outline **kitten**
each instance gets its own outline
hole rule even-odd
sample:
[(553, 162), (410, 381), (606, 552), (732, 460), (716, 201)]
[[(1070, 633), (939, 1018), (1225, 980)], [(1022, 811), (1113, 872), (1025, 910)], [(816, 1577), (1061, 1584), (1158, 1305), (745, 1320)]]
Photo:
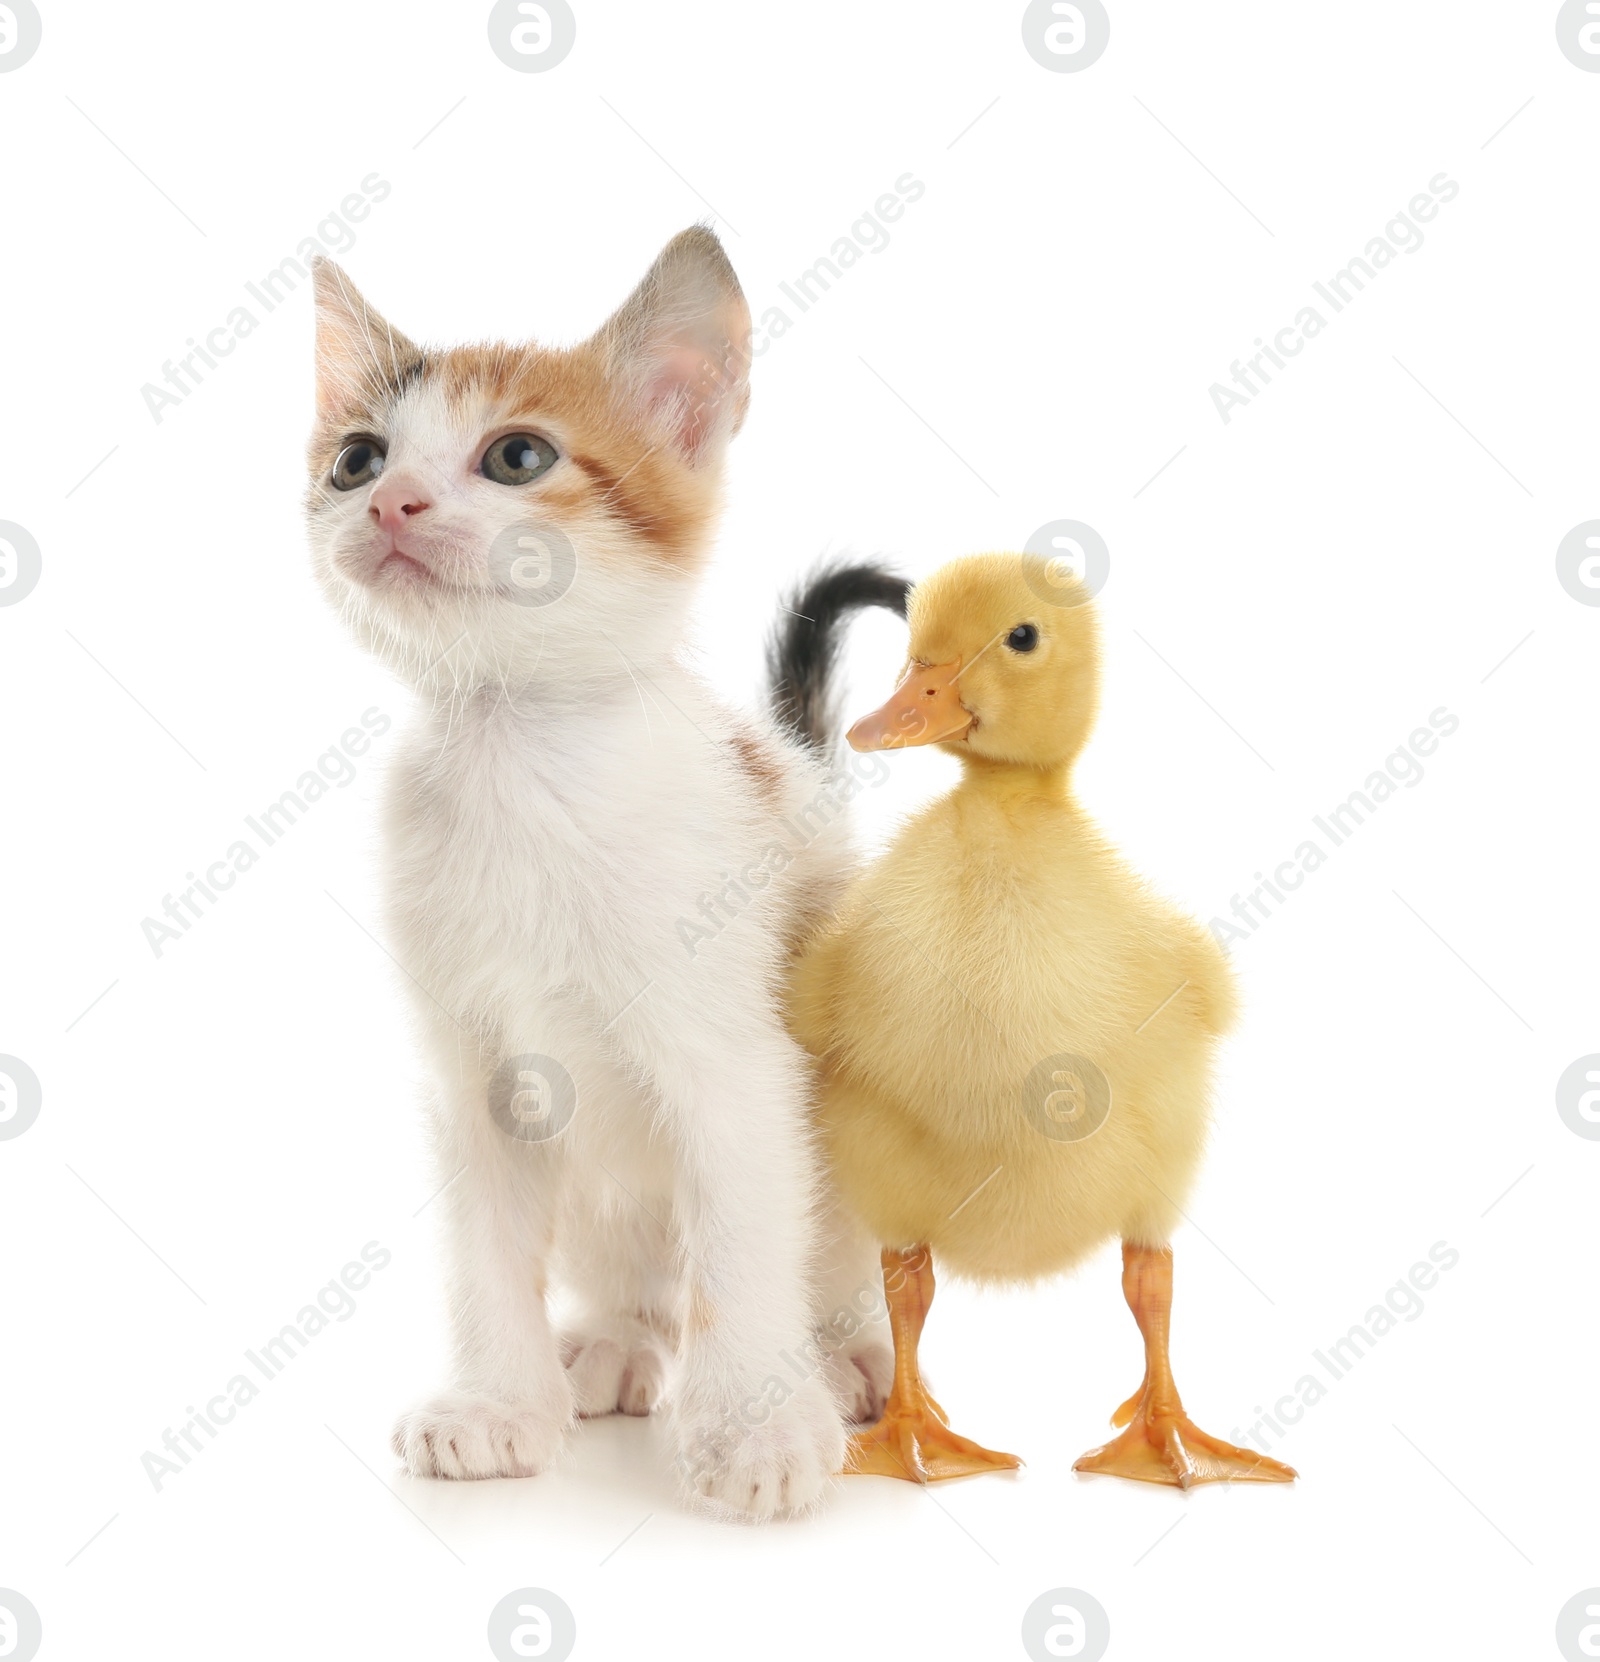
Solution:
[[(807, 1063), (784, 1029), (778, 1001), (784, 955), (836, 896), (849, 854), (837, 820), (797, 840), (795, 815), (814, 825), (823, 770), (780, 726), (729, 713), (677, 659), (713, 525), (725, 451), (747, 408), (749, 310), (717, 238), (697, 227), (672, 240), (630, 298), (590, 340), (570, 349), (499, 345), (424, 351), (389, 326), (327, 260), (315, 267), (317, 390), (307, 515), (317, 578), (358, 639), (416, 688), (420, 709), (387, 783), (388, 936), (412, 989), (436, 1084), (433, 1115), (449, 1242), (455, 1363), (452, 1385), (398, 1420), (393, 1444), (413, 1474), (470, 1479), (535, 1474), (555, 1459), (574, 1415), (651, 1411), (668, 1391), (679, 1468), (690, 1489), (733, 1511), (760, 1517), (809, 1505), (845, 1456), (841, 1412), (875, 1418), (893, 1365), (881, 1322), (819, 1348), (818, 1320), (875, 1296), (875, 1250), (817, 1213), (822, 1181), (809, 1136)], [(776, 662), (794, 729), (818, 741), (834, 625), (856, 604), (903, 604), (903, 585), (868, 570), (818, 583)], [(558, 1335), (546, 1308), (552, 1280), (577, 1308), (577, 1324)]]

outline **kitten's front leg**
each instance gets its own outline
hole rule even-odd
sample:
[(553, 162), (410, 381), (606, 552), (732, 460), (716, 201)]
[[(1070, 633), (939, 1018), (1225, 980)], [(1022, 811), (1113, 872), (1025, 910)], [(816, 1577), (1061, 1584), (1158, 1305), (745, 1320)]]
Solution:
[(633, 1039), (642, 1049), (673, 1128), (679, 1157), (677, 1221), (684, 1251), (687, 1292), (679, 1378), (671, 1410), (680, 1472), (692, 1491), (731, 1511), (759, 1518), (804, 1509), (816, 1501), (842, 1466), (846, 1445), (840, 1406), (829, 1385), (827, 1355), (815, 1341), (815, 1308), (808, 1281), (816, 1168), (806, 1121), (804, 1059), (774, 1018), (758, 979), (739, 1000), (731, 991), (708, 1021), (707, 1011), (652, 994), (648, 1030), (642, 1011)]
[(559, 1141), (522, 1143), (503, 1131), (490, 1112), (488, 1071), (464, 1066), (445, 1081), (438, 1136), (439, 1178), (446, 1186), (437, 1204), (445, 1208), (454, 1354), (453, 1385), (399, 1418), (391, 1441), (413, 1476), (476, 1478), (530, 1476), (544, 1470), (558, 1454), (573, 1418), (572, 1391), (545, 1308), (546, 1279), (564, 1160)]
[(829, 1354), (829, 1382), (854, 1422), (867, 1425), (879, 1420), (893, 1381), (894, 1353), (890, 1335), (879, 1248), (842, 1200), (830, 1180), (825, 1191), (830, 1201), (823, 1209), (815, 1271), (821, 1340)]

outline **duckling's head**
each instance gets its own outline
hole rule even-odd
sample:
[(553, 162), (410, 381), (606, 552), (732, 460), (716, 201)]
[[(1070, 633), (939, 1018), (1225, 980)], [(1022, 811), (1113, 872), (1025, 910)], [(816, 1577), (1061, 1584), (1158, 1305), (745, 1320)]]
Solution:
[(909, 668), (888, 703), (852, 726), (848, 740), (857, 751), (936, 743), (964, 757), (1051, 770), (1069, 767), (1090, 734), (1098, 704), (1099, 654), (1097, 623), (1090, 595), (1060, 563), (1030, 554), (994, 553), (963, 557), (948, 564), (914, 587), (908, 600)]

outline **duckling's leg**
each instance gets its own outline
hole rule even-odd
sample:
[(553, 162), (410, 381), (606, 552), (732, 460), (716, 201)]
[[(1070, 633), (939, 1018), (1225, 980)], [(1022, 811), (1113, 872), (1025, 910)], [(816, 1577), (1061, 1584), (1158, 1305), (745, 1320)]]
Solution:
[(929, 1395), (921, 1379), (917, 1362), (918, 1344), (935, 1286), (929, 1247), (921, 1246), (907, 1250), (883, 1249), (882, 1262), (895, 1356), (894, 1383), (880, 1421), (852, 1437), (845, 1471), (883, 1475), (924, 1483), (996, 1469), (1013, 1469), (1023, 1464), (1017, 1456), (991, 1451), (949, 1430), (943, 1410)]
[(1141, 1247), (1124, 1242), (1123, 1291), (1146, 1343), (1146, 1377), (1140, 1393), (1118, 1409), (1112, 1423), (1126, 1427), (1116, 1439), (1083, 1455), (1074, 1465), (1076, 1471), (1111, 1474), (1183, 1487), (1216, 1480), (1290, 1482), (1298, 1475), (1292, 1468), (1265, 1455), (1237, 1447), (1200, 1431), (1185, 1413), (1172, 1374), (1168, 1351), (1172, 1282), (1172, 1249)]

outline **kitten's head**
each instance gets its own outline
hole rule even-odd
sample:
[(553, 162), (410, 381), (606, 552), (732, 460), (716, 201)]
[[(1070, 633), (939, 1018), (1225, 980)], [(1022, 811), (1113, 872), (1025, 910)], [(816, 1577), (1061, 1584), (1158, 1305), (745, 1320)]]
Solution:
[(379, 317), (332, 261), (316, 263), (317, 420), (309, 448), (308, 518), (316, 575), (360, 640), (417, 686), (435, 692), (486, 684), (580, 688), (668, 650), (677, 640), (717, 507), (722, 459), (748, 404), (749, 312), (721, 245), (709, 229), (693, 228), (672, 239), (626, 303), (591, 339), (566, 350), (519, 344), (421, 349)]

